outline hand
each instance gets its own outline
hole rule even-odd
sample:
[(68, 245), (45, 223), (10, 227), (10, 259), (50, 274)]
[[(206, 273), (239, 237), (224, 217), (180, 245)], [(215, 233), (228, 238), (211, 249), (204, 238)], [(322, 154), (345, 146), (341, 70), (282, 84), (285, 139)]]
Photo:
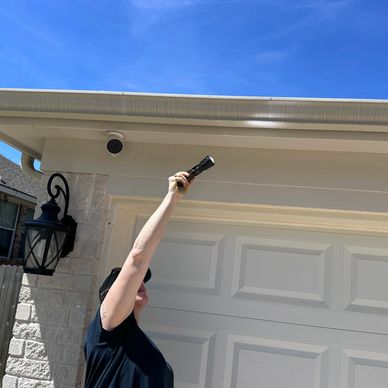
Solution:
[[(189, 173), (185, 171), (181, 171), (176, 173), (168, 178), (169, 180), (169, 184), (168, 191), (171, 192), (180, 192), (181, 194), (185, 194), (190, 186), (192, 181), (190, 182), (186, 179), (189, 175)], [(178, 186), (178, 182), (182, 184), (181, 188)]]

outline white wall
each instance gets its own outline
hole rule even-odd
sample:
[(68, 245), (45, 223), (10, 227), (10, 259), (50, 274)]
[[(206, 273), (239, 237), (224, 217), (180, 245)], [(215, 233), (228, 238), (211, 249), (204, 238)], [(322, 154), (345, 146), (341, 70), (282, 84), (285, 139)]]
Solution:
[(384, 212), (388, 211), (388, 181), (386, 172), (388, 164), (388, 155), (378, 154), (251, 149), (216, 147), (178, 146), (137, 143), (127, 143), (123, 152), (115, 158), (106, 153), (104, 141), (81, 141), (48, 139), (45, 145), (42, 169), (89, 173), (108, 174), (107, 194), (131, 196), (160, 197), (165, 191), (165, 178), (179, 169), (188, 169), (208, 153), (215, 158), (216, 166), (199, 177), (195, 188), (186, 199), (224, 202), (232, 202), (318, 208), (325, 208)]

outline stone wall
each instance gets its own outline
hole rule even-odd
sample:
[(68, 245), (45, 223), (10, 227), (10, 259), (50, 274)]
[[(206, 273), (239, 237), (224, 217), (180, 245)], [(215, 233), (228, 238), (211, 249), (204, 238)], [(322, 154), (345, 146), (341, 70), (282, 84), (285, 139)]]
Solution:
[[(68, 181), (70, 190), (70, 203), (68, 213), (76, 219), (78, 226), (74, 250), (66, 257), (61, 259), (53, 277), (24, 274), (8, 357), (5, 375), (3, 379), (3, 388), (73, 388), (81, 386), (84, 372), (83, 341), (86, 326), (90, 319), (97, 295), (96, 290), (96, 279), (99, 268), (109, 204), (109, 199), (106, 195), (107, 176), (94, 174), (63, 174)], [(36, 216), (40, 213), (40, 206), (48, 200), (47, 189), (47, 180), (51, 174), (47, 173), (42, 178)], [(59, 201), (61, 207), (64, 201)]]

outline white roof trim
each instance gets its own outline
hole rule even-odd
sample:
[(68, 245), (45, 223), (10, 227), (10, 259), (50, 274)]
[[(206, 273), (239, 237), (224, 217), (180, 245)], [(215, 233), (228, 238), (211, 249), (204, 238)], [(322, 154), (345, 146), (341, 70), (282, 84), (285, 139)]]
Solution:
[(48, 138), (70, 138), (104, 140), (108, 129), (123, 132), (127, 141), (163, 144), (209, 145), (231, 147), (314, 150), (321, 151), (388, 153), (388, 100), (321, 99), (305, 98), (249, 97), (185, 95), (112, 92), (8, 89), (0, 89), (0, 139), (40, 160), (44, 142)]
[(0, 115), (11, 114), (15, 112), (34, 113), (50, 113), (63, 114), (116, 116), (198, 120), (215, 121), (274, 121), (308, 123), (327, 123), (375, 125), (388, 125), (388, 100), (317, 99), (295, 98), (249, 97), (215, 96), (157, 94), (114, 92), (36, 90), (10, 89), (0, 89)]

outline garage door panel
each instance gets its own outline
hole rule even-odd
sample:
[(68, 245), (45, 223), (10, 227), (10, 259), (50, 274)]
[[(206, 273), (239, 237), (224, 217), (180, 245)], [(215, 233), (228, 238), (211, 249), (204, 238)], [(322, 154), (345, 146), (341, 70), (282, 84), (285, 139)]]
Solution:
[(156, 275), (154, 284), (157, 286), (168, 286), (173, 288), (178, 291), (183, 290), (191, 292), (207, 292), (218, 293), (220, 281), (217, 276), (221, 276), (221, 272), (216, 270), (221, 266), (221, 262), (223, 258), (222, 251), (222, 236), (210, 236), (198, 233), (191, 233), (167, 232), (157, 251), (154, 256), (153, 268)]
[(379, 313), (388, 314), (388, 249), (383, 249), (370, 247), (350, 246), (346, 246), (344, 255), (345, 269), (345, 277), (344, 308), (348, 310), (365, 312), (366, 313)]
[(311, 243), (306, 241), (295, 241), (260, 239), (237, 237), (236, 244), (232, 290), (232, 296), (237, 296), (241, 298), (254, 298), (278, 302), (303, 304), (321, 307), (329, 307), (331, 283), (330, 273), (332, 257), (332, 246), (328, 244)]
[[(167, 230), (153, 258), (152, 267), (154, 276), (152, 286), (161, 289), (169, 289), (178, 292), (219, 294), (220, 290), (220, 284), (222, 273), (221, 269), (224, 256), (224, 235), (209, 233), (200, 233), (197, 228), (192, 228), (187, 230), (185, 223), (178, 223), (178, 229), (181, 225), (181, 230), (177, 230), (177, 227)], [(145, 219), (137, 219), (136, 228), (139, 231), (145, 222)]]
[(288, 341), (276, 341), (263, 338), (248, 337), (242, 336), (229, 336), (226, 355), (225, 374), (224, 387), (265, 387), (278, 388), (285, 387), (298, 388), (302, 387), (321, 388), (327, 388), (326, 377), (328, 372), (322, 368), (327, 369), (326, 347), (313, 346), (308, 344), (287, 342)]
[(386, 388), (388, 381), (388, 354), (347, 349), (342, 350), (341, 388), (361, 388), (365, 387), (372, 388)]
[(190, 330), (182, 328), (150, 325), (145, 325), (144, 328), (162, 352), (170, 364), (174, 366), (175, 388), (208, 388), (211, 386), (212, 372), (214, 368), (214, 360), (215, 334), (210, 332), (194, 330)]

